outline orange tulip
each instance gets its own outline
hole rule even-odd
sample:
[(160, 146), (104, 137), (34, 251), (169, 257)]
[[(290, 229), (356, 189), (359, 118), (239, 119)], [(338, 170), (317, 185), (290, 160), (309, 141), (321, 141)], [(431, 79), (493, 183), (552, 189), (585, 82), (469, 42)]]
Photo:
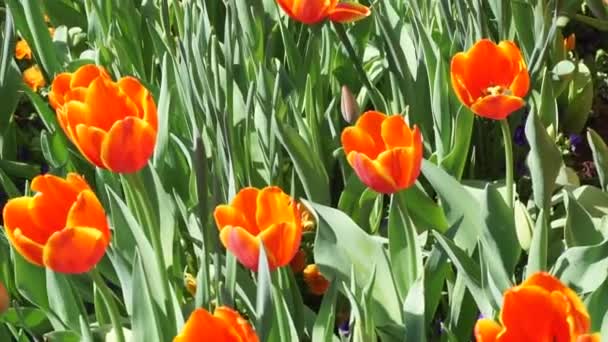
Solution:
[(137, 172), (146, 165), (154, 150), (157, 130), (157, 114), (155, 102), (150, 93), (138, 80), (132, 77), (125, 77), (114, 83), (104, 69), (94, 65), (81, 66), (75, 73), (63, 73), (57, 76), (53, 82), (49, 98), (50, 103), (56, 111), (59, 123), (68, 137), (77, 147), (87, 160), (98, 167), (108, 169), (114, 172), (129, 173)]
[(110, 240), (110, 232), (103, 207), (84, 179), (77, 174), (71, 173), (64, 179), (48, 174), (35, 177), (31, 183), (31, 189), (38, 192), (32, 197), (20, 197), (9, 200), (3, 211), (6, 234), (13, 246), (25, 259), (39, 266), (45, 266), (57, 272), (66, 273), (80, 273), (87, 272), (96, 265), (103, 256)]
[(423, 150), (421, 133), (415, 125), (413, 131), (399, 114), (390, 116), (374, 111), (370, 111), (363, 114), (357, 121), (355, 125), (345, 129), (340, 137), (349, 163), (363, 183), (377, 192), (388, 194), (393, 193), (409, 187), (414, 184), (420, 172)]
[(310, 292), (316, 295), (321, 295), (325, 293), (330, 285), (328, 280), (321, 274), (317, 265), (315, 264), (310, 264), (304, 269), (303, 273), (303, 277), (304, 281), (307, 285)]
[(490, 319), (481, 319), (477, 321), (475, 328), (475, 334), (477, 342), (512, 342), (521, 341), (540, 342), (544, 341), (567, 342), (600, 342), (599, 334), (589, 334), (590, 322), (590, 317), (583, 303), (577, 295), (558, 280), (547, 273), (540, 272), (533, 275), (521, 284), (506, 291), (500, 318), (502, 326)]
[(180, 334), (174, 338), (173, 342), (196, 342), (200, 341), (229, 342), (259, 342), (257, 335), (248, 321), (241, 317), (239, 313), (227, 307), (221, 306), (216, 308), (213, 315), (204, 309), (200, 308), (195, 310), (191, 315)]
[(230, 205), (220, 205), (215, 209), (214, 216), (217, 225), (220, 230), (220, 238), (225, 247), (236, 256), (239, 261), (247, 268), (257, 271), (260, 241), (263, 243), (268, 259), (270, 270), (289, 264), (297, 252), (301, 242), (302, 228), (300, 213), (296, 202), (279, 188), (271, 186), (260, 190), (250, 187), (242, 189), (235, 197)]
[(34, 65), (23, 71), (22, 79), (25, 84), (35, 92), (40, 88), (45, 86), (46, 82), (42, 73), (38, 66), (39, 65)]
[(24, 39), (20, 39), (16, 44), (15, 49), (15, 56), (17, 60), (21, 60), (23, 59), (27, 60), (31, 60), (32, 56), (32, 52), (30, 47), (28, 43)]
[(281, 8), (292, 18), (305, 24), (315, 24), (327, 18), (332, 21), (337, 22), (344, 23), (356, 21), (364, 18), (370, 15), (370, 9), (363, 5), (351, 2), (337, 2), (340, 0), (277, 0)]
[(528, 93), (530, 81), (526, 65), (520, 51), (514, 43), (509, 41), (502, 41), (497, 45), (486, 38), (477, 42), (469, 51), (457, 53), (453, 58), (451, 64), (451, 81), (456, 94), (462, 103), (480, 116), (497, 120), (503, 119), (513, 112), (523, 107), (525, 103), (523, 97)]
[(576, 37), (574, 33), (573, 33), (564, 39), (564, 49), (567, 51), (571, 51), (575, 49), (576, 45)]

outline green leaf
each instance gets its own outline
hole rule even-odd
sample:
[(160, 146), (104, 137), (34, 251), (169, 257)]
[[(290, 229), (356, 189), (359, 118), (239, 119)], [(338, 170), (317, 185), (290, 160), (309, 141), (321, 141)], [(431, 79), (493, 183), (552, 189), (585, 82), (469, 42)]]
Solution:
[(530, 145), (530, 152), (527, 158), (528, 165), (531, 175), (534, 200), (538, 208), (543, 209), (550, 203), (551, 197), (555, 187), (555, 181), (563, 162), (559, 151), (555, 144), (547, 133), (545, 128), (536, 114), (532, 112), (528, 114), (525, 130), (526, 136)]
[(548, 265), (547, 265), (549, 238), (549, 227), (545, 212), (541, 209), (538, 215), (533, 233), (532, 240), (529, 252), (528, 262), (526, 272), (526, 278), (537, 272), (547, 270)]
[(334, 282), (348, 282), (352, 281), (349, 271), (352, 268), (357, 276), (356, 283), (358, 288), (364, 288), (366, 280), (369, 280), (375, 268), (379, 281), (375, 282), (371, 292), (372, 302), (371, 310), (377, 322), (394, 323), (401, 322), (401, 311), (398, 294), (395, 286), (383, 244), (373, 236), (368, 235), (345, 214), (338, 210), (318, 204), (306, 202), (316, 212), (318, 225), (314, 247), (314, 258), (322, 273), (334, 278)]
[(566, 208), (566, 222), (564, 228), (564, 238), (568, 247), (577, 246), (595, 245), (599, 243), (603, 240), (603, 236), (596, 228), (590, 216), (583, 207), (579, 204), (571, 193), (565, 190), (563, 192), (564, 200), (564, 204)]
[(308, 199), (323, 204), (330, 204), (330, 198), (329, 189), (330, 189), (328, 176), (324, 165), (319, 156), (311, 152), (308, 146), (297, 130), (287, 125), (284, 119), (274, 116), (277, 137), (289, 154), (294, 164), (296, 171), (305, 190)]
[(599, 134), (598, 134), (592, 129), (588, 127), (587, 136), (587, 140), (591, 149), (593, 156), (593, 160), (597, 171), (601, 186), (604, 191), (608, 191), (608, 147)]
[(462, 248), (470, 254), (475, 247), (482, 230), (483, 221), (482, 219), (478, 201), (454, 178), (427, 160), (423, 160), (422, 167), (422, 172), (427, 180), (429, 181), (441, 199), (441, 202), (449, 224), (453, 227), (456, 223), (460, 223), (460, 227), (456, 233), (453, 239), (456, 245)]
[(426, 331), (425, 314), (425, 304), (424, 281), (424, 277), (420, 276), (413, 284), (408, 293), (404, 303), (404, 320), (406, 335), (405, 341), (414, 341), (425, 342), (426, 338), (425, 329)]
[(541, 89), (541, 94), (539, 107), (538, 112), (542, 123), (546, 128), (552, 132), (557, 132), (558, 114), (557, 103), (556, 98), (553, 87), (553, 83), (550, 71), (546, 70), (543, 77)]
[(559, 257), (551, 271), (551, 273), (555, 275), (568, 286), (580, 293), (587, 293), (595, 291), (608, 277), (608, 240), (605, 240), (601, 243), (593, 246), (575, 247), (569, 248)]
[(330, 286), (324, 295), (316, 318), (314, 324), (312, 332), (312, 341), (317, 342), (332, 342), (335, 337), (333, 333), (336, 309), (336, 302), (338, 294), (338, 287), (341, 285), (336, 281), (330, 280)]
[(49, 297), (49, 304), (57, 314), (60, 319), (71, 329), (75, 331), (78, 331), (80, 327), (79, 318), (80, 314), (79, 305), (69, 280), (65, 275), (56, 273), (49, 269), (46, 269), (46, 284)]
[(159, 328), (155, 311), (152, 294), (149, 289), (149, 286), (146, 277), (145, 266), (138, 252), (136, 252), (133, 263), (133, 270), (132, 279), (133, 288), (136, 289), (133, 293), (133, 303), (132, 328), (134, 341), (145, 341), (158, 342), (162, 341), (163, 332)]
[(452, 150), (441, 160), (440, 165), (447, 171), (457, 179), (461, 179), (468, 158), (472, 135), (475, 115), (466, 107), (462, 106), (457, 115), (454, 133), (454, 139), (455, 139)]
[(577, 67), (577, 71), (570, 85), (568, 96), (568, 104), (563, 114), (563, 127), (566, 132), (578, 133), (582, 131), (586, 123), (593, 105), (594, 91), (592, 76), (591, 72), (587, 66), (581, 61)]
[(77, 333), (73, 331), (55, 331), (44, 335), (44, 341), (53, 342), (81, 342), (82, 340), (81, 336)]
[(443, 234), (448, 229), (448, 223), (445, 215), (441, 207), (430, 198), (421, 185), (418, 183), (403, 191), (405, 198), (405, 203), (409, 214), (413, 223), (418, 229), (425, 230), (434, 229)]
[(608, 280), (605, 280), (600, 287), (599, 287), (594, 291), (585, 299), (585, 303), (588, 310), (591, 321), (591, 326), (590, 331), (595, 332), (600, 331), (602, 327), (602, 323), (604, 319), (608, 313), (608, 301), (604, 300), (608, 295)]
[(458, 274), (462, 276), (465, 283), (472, 295), (480, 311), (486, 316), (491, 316), (493, 311), (492, 307), (483, 289), (482, 285), (481, 272), (480, 267), (472, 258), (468, 256), (466, 252), (449, 239), (433, 231), (432, 234), (438, 242), (443, 251), (447, 253), (452, 262), (458, 270)]
[(410, 288), (422, 273), (422, 252), (417, 240), (417, 234), (415, 228), (410, 219), (407, 212), (405, 202), (406, 204), (405, 192), (398, 192), (392, 196), (389, 212), (388, 223), (388, 229), (389, 249), (391, 264), (391, 270), (394, 278), (401, 302), (406, 298)]
[(260, 243), (257, 276), (256, 310), (256, 331), (261, 341), (267, 341), (269, 335), (271, 331), (274, 314), (273, 312), (272, 299), (272, 290), (273, 286), (270, 273), (267, 256), (263, 243)]

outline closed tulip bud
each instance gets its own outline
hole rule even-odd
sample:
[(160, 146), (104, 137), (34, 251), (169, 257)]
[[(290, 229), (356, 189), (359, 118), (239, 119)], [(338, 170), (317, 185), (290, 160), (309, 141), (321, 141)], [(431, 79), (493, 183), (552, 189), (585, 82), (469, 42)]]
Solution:
[(4, 314), (9, 307), (10, 301), (10, 299), (7, 291), (3, 284), (0, 281), (0, 315)]
[(354, 123), (359, 116), (360, 112), (359, 106), (354, 96), (350, 90), (346, 85), (343, 84), (341, 94), (341, 112), (343, 117), (345, 121), (351, 124)]
[(189, 273), (185, 273), (184, 278), (184, 284), (186, 288), (186, 290), (193, 296), (197, 295), (196, 294), (197, 288), (197, 283), (196, 279), (193, 275)]

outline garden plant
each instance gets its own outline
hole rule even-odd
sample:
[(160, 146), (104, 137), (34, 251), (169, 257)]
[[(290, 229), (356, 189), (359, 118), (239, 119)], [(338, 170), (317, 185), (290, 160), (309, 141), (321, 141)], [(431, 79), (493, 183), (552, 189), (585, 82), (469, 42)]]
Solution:
[(608, 0), (0, 0), (0, 341), (269, 342), (475, 341), (480, 342), (599, 342), (608, 335)]

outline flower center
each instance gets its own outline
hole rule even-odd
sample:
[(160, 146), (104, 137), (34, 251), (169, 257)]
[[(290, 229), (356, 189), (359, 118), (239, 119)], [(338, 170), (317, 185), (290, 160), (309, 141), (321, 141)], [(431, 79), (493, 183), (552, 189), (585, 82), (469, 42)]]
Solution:
[(498, 85), (495, 86), (492, 86), (488, 87), (482, 91), (482, 96), (487, 96), (506, 95), (512, 95), (511, 89)]

